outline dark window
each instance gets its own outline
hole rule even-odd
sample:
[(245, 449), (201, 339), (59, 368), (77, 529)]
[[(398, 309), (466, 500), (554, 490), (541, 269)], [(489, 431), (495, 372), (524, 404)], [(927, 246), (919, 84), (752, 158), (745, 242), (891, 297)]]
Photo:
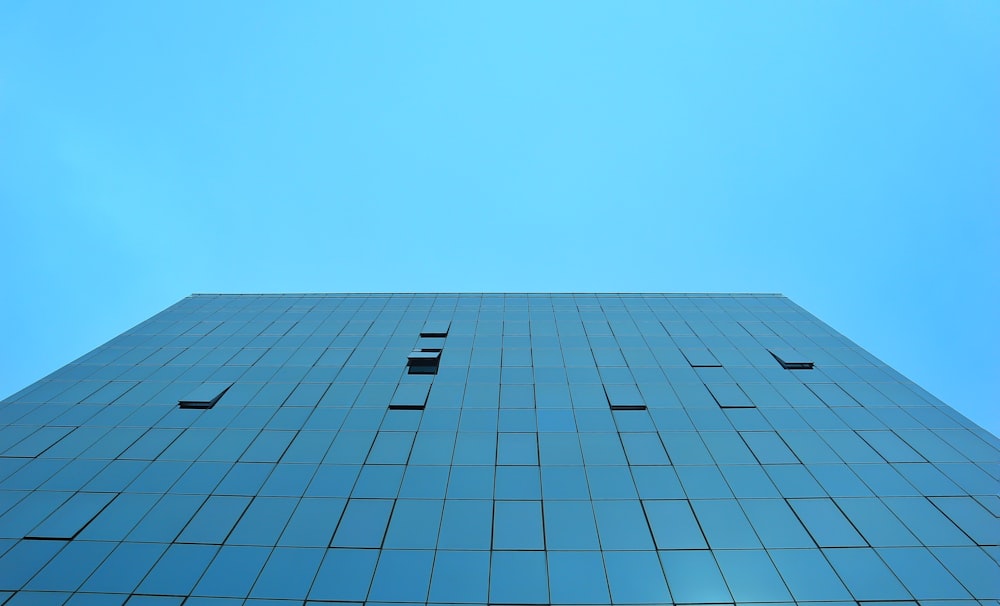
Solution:
[(682, 347), (681, 351), (684, 356), (692, 367), (719, 367), (723, 365), (719, 362), (708, 348), (700, 347)]
[(213, 407), (232, 385), (232, 383), (204, 383), (179, 400), (178, 404), (180, 408), (208, 409)]
[(425, 323), (420, 335), (422, 337), (446, 337), (450, 326), (450, 321), (429, 321)]
[(794, 349), (788, 348), (782, 349), (773, 349), (769, 350), (772, 356), (780, 363), (783, 368), (792, 370), (805, 369), (813, 369), (814, 363)]

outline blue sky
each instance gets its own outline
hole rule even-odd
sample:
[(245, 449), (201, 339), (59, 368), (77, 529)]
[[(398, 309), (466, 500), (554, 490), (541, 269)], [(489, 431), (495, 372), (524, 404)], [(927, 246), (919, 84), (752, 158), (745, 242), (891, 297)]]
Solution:
[(5, 261), (0, 276), (0, 393), (11, 394), (192, 292), (341, 291), (749, 291), (782, 292), (995, 434), (1000, 432), (999, 286), (1000, 282), (1000, 2), (518, 3), (295, 2), (52, 2), (9, 0), (0, 7), (0, 250)]

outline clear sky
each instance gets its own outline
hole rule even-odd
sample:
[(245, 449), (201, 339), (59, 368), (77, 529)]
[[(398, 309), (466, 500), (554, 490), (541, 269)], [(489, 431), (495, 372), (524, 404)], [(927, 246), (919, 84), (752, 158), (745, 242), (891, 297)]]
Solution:
[(783, 293), (995, 434), (1000, 433), (1000, 269), (1000, 2), (450, 2), (58, 2), (7, 0), (0, 7), (0, 396), (16, 391), (192, 292), (401, 291), (751, 291)]

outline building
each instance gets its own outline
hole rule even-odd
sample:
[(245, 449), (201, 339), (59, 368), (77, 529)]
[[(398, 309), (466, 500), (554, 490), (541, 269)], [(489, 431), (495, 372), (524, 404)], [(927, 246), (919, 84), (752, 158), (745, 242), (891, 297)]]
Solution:
[(381, 604), (836, 604), (889, 602), (946, 606), (997, 604), (1000, 593), (998, 440), (782, 296), (732, 294), (327, 294), (318, 295), (195, 295), (178, 303), (1, 403), (0, 425), (0, 599), (8, 604), (269, 605), (331, 602)]

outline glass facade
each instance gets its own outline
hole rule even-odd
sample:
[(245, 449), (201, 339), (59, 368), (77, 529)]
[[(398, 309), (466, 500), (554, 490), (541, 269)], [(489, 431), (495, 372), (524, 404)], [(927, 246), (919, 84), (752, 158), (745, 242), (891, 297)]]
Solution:
[(357, 604), (781, 604), (881, 602), (996, 606), (1000, 596), (999, 441), (782, 296), (674, 294), (326, 294), (322, 295), (196, 295), (186, 299), (0, 403), (0, 601), (8, 604), (281, 605), (327, 602)]

